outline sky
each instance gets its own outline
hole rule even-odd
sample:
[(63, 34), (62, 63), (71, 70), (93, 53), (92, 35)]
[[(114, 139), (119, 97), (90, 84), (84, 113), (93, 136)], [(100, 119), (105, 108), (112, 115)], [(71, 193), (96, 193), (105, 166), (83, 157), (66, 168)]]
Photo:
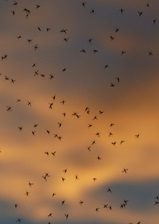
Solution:
[(144, 224), (157, 223), (159, 219), (159, 139), (158, 135), (159, 127), (159, 74), (159, 43), (159, 20), (158, 16), (159, 4), (156, 0), (145, 1), (111, 0), (14, 0), (0, 0), (0, 223), (7, 224), (15, 223), (34, 224), (61, 224), (65, 223), (76, 224)]

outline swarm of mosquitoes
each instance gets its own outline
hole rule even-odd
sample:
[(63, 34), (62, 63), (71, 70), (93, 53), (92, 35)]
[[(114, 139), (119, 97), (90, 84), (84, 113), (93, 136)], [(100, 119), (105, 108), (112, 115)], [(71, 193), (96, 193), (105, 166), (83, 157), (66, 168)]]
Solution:
[[(100, 119), (100, 116), (104, 115), (104, 110), (99, 109), (98, 113), (92, 116), (91, 109), (88, 105), (83, 109), (83, 114), (77, 111), (75, 112), (73, 111), (71, 115), (73, 119), (82, 119), (84, 113), (91, 117), (91, 122), (88, 124), (86, 124), (86, 128), (91, 129), (93, 126), (95, 121)], [(33, 70), (33, 77), (38, 78), (52, 80), (56, 79), (55, 74), (51, 73), (49, 74), (41, 73), (36, 63), (32, 62), (31, 66)], [(15, 110), (18, 104), (23, 103), (27, 107), (31, 108), (33, 104), (31, 100), (19, 98), (15, 101), (15, 105), (6, 105), (5, 109), (8, 114)], [(125, 139), (116, 140), (112, 141), (112, 136), (114, 136), (114, 132), (113, 127), (117, 125), (113, 122), (110, 122), (108, 136), (110, 140), (110, 144), (114, 147), (118, 145), (122, 145), (126, 143)], [(23, 15), (26, 19), (31, 19), (33, 13), (36, 13), (36, 10), (42, 10), (42, 6), (39, 4), (35, 4), (33, 9), (25, 8), (21, 8)], [(60, 133), (61, 128), (65, 123), (62, 121), (58, 121), (57, 124), (59, 131), (58, 133), (52, 133), (52, 131), (48, 129), (43, 131), (48, 135), (53, 135), (55, 139), (59, 141), (63, 141), (63, 137)], [(91, 8), (87, 1), (77, 1), (77, 3), (81, 9), (86, 10), (90, 15), (95, 16), (96, 14), (96, 8)], [(67, 43), (71, 41), (69, 28), (63, 27), (59, 30), (63, 38), (62, 42), (63, 41)], [(101, 136), (101, 132), (99, 131), (95, 133), (95, 138), (89, 143), (86, 149), (89, 153), (91, 153), (96, 142), (96, 138), (98, 138)], [(106, 88), (114, 88), (119, 86), (121, 81), (120, 77), (116, 76), (108, 85), (106, 83)], [(6, 75), (0, 74), (0, 78), (5, 81), (9, 83), (16, 86), (17, 80), (13, 77)], [(11, 7), (10, 16), (16, 16), (20, 1), (13, 1)], [(104, 204), (94, 208), (95, 212), (100, 212), (101, 209), (113, 210), (113, 205), (110, 203), (106, 203)], [(120, 26), (117, 26), (112, 34), (108, 35), (107, 39), (112, 42), (116, 40), (118, 32), (120, 34)], [(33, 50), (38, 52), (40, 45), (35, 42), (30, 38), (25, 40), (28, 44), (32, 46)], [(28, 184), (29, 190), (26, 190), (24, 193), (26, 197), (31, 197), (31, 189), (37, 184), (33, 181), (29, 181)], [(48, 103), (48, 110), (53, 110), (55, 102), (57, 101), (58, 96), (55, 94)], [(39, 33), (43, 32), (50, 33), (53, 28), (46, 26), (42, 27), (38, 26), (36, 28)], [(130, 202), (128, 199), (124, 199), (118, 206), (122, 209), (126, 209)], [(44, 156), (49, 157), (56, 157), (57, 153), (56, 151), (44, 151)], [(46, 172), (40, 175), (44, 182), (47, 182), (51, 177), (50, 173)], [(54, 217), (54, 213), (49, 211), (46, 219), (48, 219), (47, 223), (50, 224), (55, 223), (51, 221)], [(119, 8), (118, 10), (119, 16), (127, 17), (127, 12), (125, 8)], [(122, 167), (120, 171), (121, 175), (129, 175), (129, 167)], [(34, 123), (31, 135), (36, 136), (39, 123)], [(154, 206), (159, 205), (159, 195), (155, 195), (153, 199), (152, 198)], [(13, 223), (23, 223), (26, 219), (23, 217), (17, 217), (15, 221), (13, 219)], [(64, 219), (68, 222), (71, 220), (71, 215), (69, 212), (63, 214)], [(128, 53), (126, 49), (122, 49), (119, 53), (121, 57), (125, 57)], [(7, 61), (9, 55), (6, 53), (1, 55), (1, 61)], [(88, 42), (88, 45), (93, 45), (93, 37), (86, 37), (86, 41)], [(84, 206), (88, 202), (81, 199), (77, 203), (85, 209)], [(142, 11), (136, 11), (136, 15), (137, 15), (139, 19), (144, 15), (144, 10)], [(113, 188), (106, 186), (105, 191), (110, 194), (113, 194)], [(22, 126), (15, 127), (17, 132), (22, 132), (26, 128)], [(57, 102), (64, 107), (66, 103), (67, 103), (65, 99), (62, 99)], [(134, 133), (133, 137), (137, 140), (140, 139), (141, 133)], [(19, 42), (23, 37), (23, 32), (15, 37)], [(87, 49), (83, 48), (78, 50), (82, 54), (87, 54)], [(19, 209), (21, 205), (15, 202), (12, 207)], [(153, 56), (153, 52), (148, 50), (147, 54), (148, 58)], [(145, 224), (142, 222), (137, 220), (135, 223), (130, 222), (127, 224)], [(96, 54), (100, 53), (98, 49), (93, 48), (92, 53)], [(152, 25), (155, 25), (157, 22), (157, 18), (152, 18)], [(75, 174), (75, 181), (80, 181), (80, 176)], [(61, 207), (67, 203), (65, 199), (60, 202)], [(67, 114), (67, 110), (62, 113), (63, 121)], [(111, 66), (108, 64), (103, 65), (103, 69), (107, 69)], [(67, 67), (62, 67), (61, 69), (62, 73), (67, 71)], [(92, 177), (93, 183), (98, 181), (98, 177)], [(151, 4), (147, 2), (145, 5), (145, 8), (150, 8)], [(100, 161), (102, 159), (102, 155), (98, 155), (96, 159)], [(61, 177), (61, 184), (66, 180), (65, 176)], [(65, 175), (68, 171), (68, 168), (64, 168), (63, 172)], [(54, 191), (50, 197), (53, 198), (57, 195)], [(0, 153), (4, 153), (1, 149)]]

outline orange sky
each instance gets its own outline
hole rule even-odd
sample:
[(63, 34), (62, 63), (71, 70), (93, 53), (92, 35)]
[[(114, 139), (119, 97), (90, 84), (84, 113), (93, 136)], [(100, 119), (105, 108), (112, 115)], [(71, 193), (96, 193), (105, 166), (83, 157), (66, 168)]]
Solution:
[[(153, 204), (159, 201), (156, 197), (159, 193), (159, 149), (158, 133), (159, 127), (159, 101), (159, 69), (158, 65), (159, 51), (158, 43), (159, 33), (158, 14), (159, 4), (154, 0), (149, 2), (145, 1), (107, 0), (87, 0), (83, 8), (81, 0), (45, 0), (28, 1), (26, 0), (6, 1), (0, 0), (0, 125), (0, 223), (9, 224), (19, 222), (33, 224), (55, 223), (102, 224), (136, 224), (140, 221), (143, 224), (158, 223), (159, 206)], [(125, 208), (120, 207), (124, 200), (129, 200)], [(128, 169), (128, 173), (122, 173), (123, 169)], [(30, 14), (26, 17), (27, 13), (24, 9), (29, 10)], [(66, 28), (66, 34), (60, 31)], [(45, 173), (49, 174), (45, 182)], [(111, 187), (112, 193), (106, 191)], [(108, 204), (108, 208), (104, 208), (104, 204)], [(33, 49), (37, 44), (38, 50)], [(52, 110), (48, 107), (52, 103)], [(80, 205), (79, 201), (83, 201), (83, 205)], [(69, 214), (67, 221), (65, 214)], [(123, 14), (119, 11), (124, 8)], [(120, 55), (123, 50), (126, 54)], [(51, 28), (47, 33), (46, 28)], [(27, 43), (30, 38), (32, 43)], [(30, 101), (32, 106), (27, 106)], [(29, 182), (34, 185), (29, 187)], [(52, 197), (53, 192), (57, 195)], [(139, 12), (143, 13), (139, 17)], [(66, 72), (62, 71), (66, 67)], [(50, 75), (54, 76), (50, 80)], [(19, 132), (19, 127), (23, 128)], [(30, 193), (26, 197), (26, 192)], [(63, 206), (61, 201), (65, 201)], [(51, 212), (52, 216), (48, 217)]]

